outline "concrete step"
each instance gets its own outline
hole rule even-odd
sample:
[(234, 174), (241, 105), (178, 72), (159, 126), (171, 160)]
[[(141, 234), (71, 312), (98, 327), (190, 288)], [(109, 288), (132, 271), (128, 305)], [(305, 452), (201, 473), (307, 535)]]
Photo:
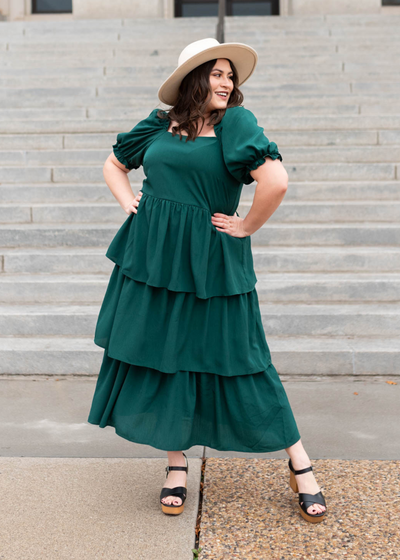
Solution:
[[(293, 180), (289, 176), (289, 187), (285, 195), (284, 201), (309, 201), (313, 203), (319, 201), (323, 202), (332, 201), (347, 201), (374, 200), (378, 201), (393, 200), (400, 200), (400, 181), (336, 181), (297, 181)], [(255, 193), (256, 183), (254, 182), (250, 185), (243, 186), (241, 201), (252, 201)], [(140, 191), (140, 186), (136, 188)]]
[(365, 338), (369, 337), (394, 338), (400, 334), (400, 305), (396, 303), (362, 304), (296, 304), (291, 303), (285, 304), (272, 303), (260, 305), (262, 320), (266, 336), (277, 336), (284, 337), (297, 336), (356, 337)]
[(94, 247), (88, 248), (76, 247), (70, 248), (60, 247), (56, 249), (0, 249), (0, 259), (2, 263), (1, 272), (11, 273), (36, 274), (45, 272), (49, 274), (53, 273), (60, 274), (97, 274), (110, 276), (114, 263), (105, 257), (107, 247)]
[[(369, 273), (400, 272), (400, 247), (328, 247), (268, 247), (252, 244), (252, 251), (255, 270), (258, 278), (260, 273), (293, 273), (308, 272), (323, 273), (327, 272), (338, 273), (342, 272), (347, 273), (358, 272)], [(45, 273), (68, 274), (110, 274), (115, 263), (105, 257), (107, 247), (57, 247), (59, 248), (40, 249), (19, 248), (13, 249), (0, 249), (1, 272), (14, 274), (18, 273), (29, 274)]]
[(295, 375), (330, 375), (334, 376), (351, 375), (392, 375), (399, 371), (400, 365), (400, 347), (396, 338), (339, 338), (317, 337), (308, 338), (302, 337), (277, 337), (269, 336), (267, 340), (274, 364), (280, 374)]
[(328, 273), (307, 272), (309, 273), (279, 273), (257, 274), (258, 282), (256, 286), (260, 302), (283, 303), (327, 303), (342, 302), (346, 303), (365, 302), (400, 302), (400, 275), (396, 273)]
[[(286, 161), (291, 164), (298, 163), (304, 164), (309, 163), (320, 164), (324, 162), (329, 164), (338, 162), (345, 164), (363, 163), (368, 164), (385, 163), (395, 163), (400, 162), (400, 145), (393, 145), (349, 147), (313, 147), (312, 151), (309, 147), (279, 147)], [(63, 166), (80, 165), (85, 166), (103, 164), (112, 150), (112, 144), (106, 149), (82, 149), (34, 150), (0, 150), (0, 164), (7, 166)]]
[[(43, 120), (66, 119), (70, 118), (75, 119), (83, 119), (87, 118), (87, 109), (83, 108), (67, 108), (69, 109), (56, 108), (0, 108), (0, 121), (23, 120), (21, 121), (30, 120)], [(22, 85), (26, 86), (26, 82)]]
[[(358, 104), (353, 102), (348, 104), (336, 104), (332, 103), (324, 107), (316, 105), (306, 106), (302, 105), (288, 104), (282, 102), (274, 107), (274, 113), (283, 114), (286, 112), (294, 116), (299, 116), (312, 114), (317, 115), (335, 114), (340, 115), (356, 115), (361, 113), (379, 115), (400, 113), (399, 105), (389, 107), (386, 105), (381, 105), (377, 108)], [(73, 109), (77, 113), (75, 118), (89, 118), (93, 119), (110, 118), (120, 119), (124, 118), (141, 120), (143, 113), (143, 109), (139, 107), (135, 108), (131, 107), (114, 107), (99, 106), (94, 108), (89, 101), (87, 108)], [(45, 108), (4, 108), (0, 113), (0, 121), (10, 120), (17, 121), (24, 120), (24, 114), (28, 120), (32, 120), (51, 119)], [(48, 113), (54, 113), (54, 118), (59, 119), (68, 109), (63, 109), (51, 108)], [(253, 103), (250, 109), (257, 115), (262, 107)], [(79, 112), (86, 113), (81, 117), (79, 116)], [(249, 103), (245, 105), (250, 108)], [(71, 80), (69, 85), (73, 85)]]
[(43, 224), (29, 225), (0, 225), (0, 247), (57, 247), (61, 246), (86, 247), (101, 247), (109, 245), (118, 230), (118, 226), (114, 224), (68, 224), (59, 226)]
[[(264, 115), (257, 112), (258, 124), (264, 128), (269, 138), (271, 131), (309, 131), (322, 130), (326, 131), (343, 130), (357, 131), (366, 130), (378, 130), (383, 129), (400, 131), (400, 115), (311, 115), (300, 116), (284, 115)], [(0, 122), (0, 134), (49, 134), (62, 133), (67, 134), (74, 133), (116, 133), (131, 130), (139, 121), (133, 119), (129, 122), (125, 119), (103, 119), (60, 120), (16, 121)], [(6, 90), (2, 89), (0, 93), (0, 102), (2, 92), (7, 91), (13, 92), (11, 97), (19, 94), (14, 89)], [(120, 95), (115, 91), (109, 95)], [(21, 90), (27, 94), (29, 90)]]
[[(128, 95), (126, 90), (120, 91), (117, 95), (95, 96), (96, 88), (75, 88), (84, 90), (88, 94), (81, 96), (69, 96), (68, 91), (73, 88), (34, 88), (30, 88), (27, 95), (24, 89), (19, 89), (20, 94), (13, 96), (8, 93), (10, 89), (16, 92), (17, 88), (7, 88), (2, 90), (2, 108), (43, 109), (50, 108), (59, 109), (71, 107), (75, 108), (94, 109), (107, 111), (107, 108), (131, 108), (133, 114), (142, 107), (138, 115), (138, 120), (147, 116), (152, 108), (160, 107), (168, 111), (169, 107), (159, 102), (154, 94), (154, 89), (148, 91), (144, 85), (141, 90), (137, 90), (134, 97)], [(300, 111), (308, 108), (311, 112), (315, 109), (322, 111), (323, 107), (327, 108), (325, 114), (329, 114), (331, 107), (335, 107), (355, 105), (362, 108), (373, 108), (380, 105), (387, 114), (387, 106), (386, 101), (393, 105), (393, 109), (389, 114), (394, 114), (398, 105), (398, 95), (394, 92), (383, 92), (378, 99), (376, 94), (367, 92), (362, 94), (349, 93), (348, 95), (322, 94), (314, 94), (310, 92), (306, 95), (290, 96), (290, 87), (286, 92), (269, 93), (268, 98), (269, 104), (279, 109), (284, 108), (292, 109), (298, 107)], [(254, 111), (258, 117), (265, 109), (265, 101), (259, 94), (259, 90), (246, 90), (244, 106)], [(123, 106), (120, 102), (123, 97)]]
[[(266, 336), (298, 336), (355, 337), (366, 338), (370, 337), (391, 338), (399, 337), (400, 332), (400, 303), (329, 304), (297, 304), (261, 303), (260, 307), (263, 324)], [(100, 306), (96, 305), (50, 304), (41, 302), (40, 304), (0, 305), (0, 336), (94, 336), (95, 328)]]
[[(367, 338), (369, 339), (316, 337), (308, 338), (292, 337), (282, 338), (271, 336), (267, 340), (274, 364), (280, 374), (315, 376), (316, 375), (331, 375), (335, 376), (352, 375), (390, 375), (398, 372), (400, 364), (400, 351), (397, 339)], [(0, 338), (0, 374), (19, 375), (45, 375), (49, 376), (68, 375), (97, 375), (100, 368), (104, 350), (96, 345), (91, 337), (48, 337)]]
[[(386, 131), (369, 130), (353, 131), (317, 131), (274, 131), (273, 139), (282, 150), (292, 146), (297, 147), (312, 146), (320, 148), (324, 146), (349, 146), (353, 148), (360, 146), (365, 146), (369, 149), (376, 148), (382, 149), (382, 145), (400, 144), (400, 130)], [(70, 150), (85, 149), (106, 149), (111, 150), (116, 141), (116, 132), (79, 134), (64, 134), (60, 132), (55, 134), (0, 134), (0, 150), (10, 151), (17, 150), (54, 150), (65, 149)], [(141, 116), (145, 115), (144, 111)]]
[[(352, 201), (318, 202), (292, 202), (284, 200), (277, 210), (268, 220), (268, 224), (279, 223), (306, 223), (310, 224), (323, 223), (345, 223), (370, 222), (400, 222), (400, 202), (392, 201), (393, 202), (370, 201), (360, 202)], [(251, 202), (243, 201), (238, 208), (238, 212), (240, 216), (246, 216), (251, 206)], [(35, 208), (32, 207), (33, 220), (35, 221)]]
[[(0, 137), (0, 150), (56, 150), (64, 148), (64, 136), (61, 134), (2, 134)], [(97, 147), (105, 148), (110, 145), (109, 140), (111, 136), (115, 143), (115, 141), (115, 137), (113, 134), (103, 139), (109, 143), (107, 145), (99, 146), (94, 146)], [(88, 145), (86, 147), (92, 147)]]
[[(397, 70), (388, 68), (386, 72), (375, 72), (372, 67), (368, 72), (352, 74), (340, 71), (320, 73), (316, 74), (317, 70), (299, 73), (294, 71), (275, 70), (269, 69), (259, 76), (259, 87), (264, 87), (268, 90), (277, 91), (287, 90), (286, 84), (290, 84), (296, 91), (311, 91), (313, 85), (316, 91), (327, 94), (329, 88), (337, 94), (363, 93), (367, 91), (378, 92), (377, 86), (384, 88), (389, 92), (399, 92), (399, 84), (393, 81), (393, 73)], [(171, 65), (167, 67), (159, 67), (157, 72), (153, 70), (149, 73), (142, 72), (135, 76), (110, 76), (106, 74), (102, 76), (88, 74), (88, 76), (75, 75), (67, 76), (69, 87), (80, 87), (93, 86), (106, 87), (110, 86), (121, 87), (131, 86), (136, 87), (139, 81), (146, 81), (146, 85), (157, 87), (173, 72), (175, 67)], [(34, 88), (41, 87), (44, 81), (51, 80), (51, 87), (61, 87), (65, 81), (62, 76), (46, 77), (29, 75), (25, 77), (0, 77), (0, 88), (21, 88), (25, 87)], [(242, 85), (244, 91), (256, 87), (250, 82)]]
[[(346, 74), (356, 79), (365, 73), (388, 74), (391, 67), (396, 72), (396, 58), (400, 52), (400, 47), (393, 43), (379, 41), (361, 44), (357, 43), (333, 42), (328, 43), (324, 40), (304, 40), (300, 45), (297, 39), (291, 40), (287, 38), (283, 40), (273, 39), (269, 42), (258, 46), (252, 37), (247, 42), (255, 47), (259, 55), (259, 60), (256, 70), (257, 74), (263, 75), (268, 70), (277, 71), (286, 66), (289, 72), (318, 71)], [(88, 44), (77, 41), (74, 45), (63, 42), (58, 43), (53, 41), (46, 43), (33, 42), (17, 43), (3, 43), (1, 51), (3, 55), (0, 61), (0, 68), (17, 71), (25, 69), (32, 71), (43, 67), (43, 59), (46, 58), (46, 68), (53, 68), (57, 71), (57, 62), (62, 57), (64, 69), (68, 72), (75, 69), (91, 67), (104, 68), (125, 68), (130, 67), (134, 70), (154, 67), (171, 68), (175, 67), (179, 54), (179, 48), (172, 54), (164, 52), (165, 44), (160, 49), (156, 55), (157, 49), (148, 48), (145, 52), (128, 43), (112, 42), (105, 46), (99, 43)]]
[[(395, 302), (400, 300), (400, 273), (319, 273), (258, 273), (257, 290), (260, 302), (271, 303), (325, 303), (342, 302), (346, 303), (361, 302)], [(85, 274), (19, 274), (1, 273), (0, 278), (0, 303), (32, 304), (37, 303), (67, 303), (76, 304), (101, 303), (107, 287), (109, 276), (100, 274), (95, 275)]]
[[(105, 164), (104, 162), (112, 150), (112, 145), (108, 149), (100, 150), (101, 149), (89, 150), (69, 150), (65, 149), (53, 150), (31, 150), (19, 151), (15, 150), (11, 151), (0, 151), (0, 164), (7, 166), (11, 165), (36, 167), (39, 166), (59, 166), (80, 165), (84, 166)], [(395, 161), (394, 157), (391, 161)]]
[(338, 246), (377, 246), (381, 245), (394, 246), (400, 244), (400, 227), (396, 224), (379, 224), (375, 223), (365, 224), (316, 224), (311, 226), (300, 224), (280, 224), (264, 225), (252, 235), (253, 242), (258, 245), (308, 246), (313, 245), (321, 246), (325, 245)]
[[(400, 175), (400, 163), (343, 163), (339, 162), (333, 163), (301, 163), (291, 162), (285, 159), (284, 165), (292, 181), (371, 181), (396, 180)], [(93, 183), (100, 183), (103, 179), (103, 163), (111, 151), (107, 150), (103, 158), (102, 165), (91, 164), (78, 166), (74, 165), (60, 165), (24, 167), (20, 165), (4, 166), (0, 169), (0, 183), (43, 183), (47, 182), (60, 183), (80, 183), (84, 182)], [(134, 181), (143, 181), (145, 177), (142, 166), (137, 170), (132, 170), (129, 177)]]
[[(367, 201), (363, 202), (349, 201), (320, 202), (284, 201), (268, 221), (268, 224), (281, 223), (289, 223), (318, 224), (376, 222), (381, 223), (400, 222), (400, 201)], [(0, 203), (0, 223), (7, 224), (16, 223), (42, 223), (46, 224), (57, 223), (103, 223), (122, 224), (128, 216), (115, 199), (114, 202), (76, 202), (72, 203), (64, 202), (47, 204), (43, 203), (22, 204), (10, 203)], [(239, 205), (237, 211), (241, 217), (246, 216), (250, 209), (252, 202), (243, 200)]]
[[(92, 204), (102, 202), (115, 203), (116, 201), (110, 190), (104, 182), (103, 183), (85, 184), (74, 184), (62, 183), (56, 184), (52, 183), (38, 184), (6, 184), (0, 185), (0, 203), (19, 203), (23, 201), (26, 203), (41, 203), (45, 202), (50, 203), (74, 203), (84, 202)], [(136, 194), (140, 189), (141, 185), (136, 184), (132, 186)]]
[[(361, 273), (366, 272), (400, 272), (400, 247), (317, 247), (271, 247), (259, 246), (252, 243), (252, 251), (255, 270), (258, 278), (260, 273), (305, 272), (309, 273), (332, 272), (338, 273), (343, 272)], [(5, 269), (7, 272), (7, 255), (3, 251), (5, 262)]]
[(109, 277), (102, 274), (93, 275), (85, 274), (74, 275), (68, 274), (14, 274), (2, 273), (0, 276), (0, 303), (8, 304), (13, 303), (20, 305), (24, 303), (34, 304), (35, 303), (46, 303), (61, 304), (65, 303), (80, 304), (87, 304), (88, 303), (97, 304), (101, 303), (105, 293)]
[[(65, 113), (65, 118), (86, 119), (126, 119), (138, 121), (147, 116), (148, 112), (144, 112), (143, 107), (152, 107), (153, 103), (152, 99), (144, 99), (141, 107), (137, 105), (137, 99), (135, 95), (136, 106), (128, 101), (122, 108), (118, 99), (89, 98), (77, 100), (67, 98), (55, 101), (54, 106), (46, 109), (45, 100), (37, 99), (21, 103), (20, 99), (6, 100), (0, 113), (0, 121), (17, 121), (60, 120)], [(298, 117), (312, 115), (316, 116), (333, 115), (359, 115), (383, 116), (400, 114), (400, 104), (388, 96), (387, 103), (383, 102), (377, 103), (374, 95), (374, 99), (370, 98), (367, 102), (360, 102), (353, 98), (344, 103), (344, 99), (332, 98), (321, 103), (312, 103), (307, 99), (299, 98), (287, 100), (281, 98), (273, 102), (275, 115)], [(265, 109), (264, 102), (246, 96), (246, 101), (244, 106), (251, 110), (258, 117)], [(69, 117), (68, 111), (72, 113)], [(73, 85), (70, 80), (69, 85)]]
[(58, 375), (96, 375), (100, 368), (103, 355), (103, 349), (94, 344), (92, 337), (54, 337), (42, 338), (34, 336), (20, 338), (16, 337), (10, 338), (0, 338), (0, 374), (19, 375), (38, 375), (42, 374), (51, 376)]
[[(255, 245), (274, 246), (341, 246), (397, 246), (400, 242), (400, 225), (386, 223), (340, 224), (316, 224), (312, 225), (298, 224), (275, 224), (264, 225), (252, 235), (252, 241)], [(60, 246), (97, 247), (108, 245), (118, 230), (118, 224), (64, 224), (60, 226), (49, 224), (0, 224), (0, 247), (56, 247)]]
[[(352, 201), (356, 202), (361, 200), (370, 201), (375, 201), (379, 204), (385, 201), (400, 201), (400, 181), (333, 181), (299, 182), (290, 180), (288, 189), (284, 199), (284, 204), (291, 201), (327, 202), (331, 201), (340, 202)], [(0, 204), (22, 203), (23, 200), (25, 204), (35, 203), (97, 203), (104, 202), (117, 203), (110, 190), (105, 184), (104, 180), (100, 183), (56, 183), (31, 184), (5, 183), (0, 186)], [(243, 185), (241, 204), (245, 205), (251, 203), (255, 194), (256, 182), (249, 185)], [(132, 188), (134, 193), (138, 193), (143, 184), (131, 179)]]
[(400, 145), (390, 145), (380, 146), (375, 145), (371, 146), (339, 146), (313, 147), (312, 151), (308, 147), (285, 147), (284, 154), (286, 160), (291, 162), (310, 163), (314, 162), (321, 163), (325, 162), (330, 163), (334, 162), (349, 163), (396, 162), (400, 162)]
[(55, 305), (41, 303), (39, 304), (5, 305), (0, 305), (0, 336), (69, 336), (77, 337), (84, 336), (89, 337), (94, 336), (95, 326), (100, 307), (99, 305), (89, 305), (53, 304)]

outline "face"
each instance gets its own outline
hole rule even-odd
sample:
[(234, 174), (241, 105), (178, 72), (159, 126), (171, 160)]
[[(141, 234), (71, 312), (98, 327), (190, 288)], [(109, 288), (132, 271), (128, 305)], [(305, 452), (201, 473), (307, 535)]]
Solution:
[[(213, 110), (218, 109), (222, 109), (227, 107), (229, 97), (234, 87), (233, 80), (233, 73), (229, 61), (226, 59), (218, 59), (215, 64), (210, 74), (210, 84), (212, 92), (212, 96), (211, 100), (207, 106), (207, 111), (211, 112)], [(218, 95), (218, 93), (226, 93), (226, 95)]]

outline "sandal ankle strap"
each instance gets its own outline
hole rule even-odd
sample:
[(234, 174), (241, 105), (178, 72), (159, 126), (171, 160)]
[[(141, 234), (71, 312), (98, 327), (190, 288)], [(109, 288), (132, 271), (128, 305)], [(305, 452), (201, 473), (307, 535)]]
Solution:
[(290, 459), (289, 460), (289, 467), (292, 472), (296, 475), (298, 475), (303, 474), (308, 472), (313, 471), (313, 467), (311, 466), (300, 470), (296, 470), (294, 469)]
[(182, 471), (186, 471), (187, 473), (187, 467), (173, 466), (168, 466), (164, 469), (168, 472), (167, 473), (172, 470)]
[(173, 470), (180, 471), (186, 471), (187, 474), (189, 466), (187, 456), (182, 451), (183, 456), (185, 457), (186, 465), (185, 467), (179, 466), (167, 466), (165, 469), (167, 473), (167, 477), (169, 472), (169, 471)]

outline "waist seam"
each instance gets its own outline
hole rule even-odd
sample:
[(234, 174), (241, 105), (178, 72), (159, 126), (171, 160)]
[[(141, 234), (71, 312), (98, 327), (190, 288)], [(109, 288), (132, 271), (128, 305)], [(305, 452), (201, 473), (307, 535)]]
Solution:
[(186, 206), (192, 206), (201, 209), (205, 211), (209, 214), (211, 214), (211, 213), (210, 209), (197, 205), (193, 204), (185, 203), (169, 199), (166, 199), (162, 197), (157, 197), (146, 192), (142, 191), (144, 196), (145, 195), (155, 199), (168, 201), (169, 202), (175, 204)]

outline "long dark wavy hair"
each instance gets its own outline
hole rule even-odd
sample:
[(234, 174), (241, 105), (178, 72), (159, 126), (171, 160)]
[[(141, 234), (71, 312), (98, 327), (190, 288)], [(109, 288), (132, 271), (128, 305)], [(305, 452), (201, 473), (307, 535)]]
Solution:
[[(172, 135), (175, 136), (178, 132), (182, 141), (182, 131), (188, 132), (186, 142), (190, 140), (194, 141), (197, 136), (197, 124), (199, 119), (203, 120), (202, 127), (205, 122), (204, 112), (213, 95), (210, 84), (210, 74), (218, 59), (214, 59), (206, 62), (193, 69), (182, 81), (179, 88), (179, 93), (177, 101), (166, 114), (159, 110), (157, 116), (162, 119), (168, 118), (170, 122), (173, 120), (179, 123), (172, 128)], [(228, 58), (233, 74), (233, 88), (228, 101), (227, 107), (223, 109), (216, 109), (211, 112), (207, 125), (212, 126), (218, 124), (222, 119), (227, 108), (243, 104), (244, 97), (238, 86), (238, 73), (233, 63)]]

